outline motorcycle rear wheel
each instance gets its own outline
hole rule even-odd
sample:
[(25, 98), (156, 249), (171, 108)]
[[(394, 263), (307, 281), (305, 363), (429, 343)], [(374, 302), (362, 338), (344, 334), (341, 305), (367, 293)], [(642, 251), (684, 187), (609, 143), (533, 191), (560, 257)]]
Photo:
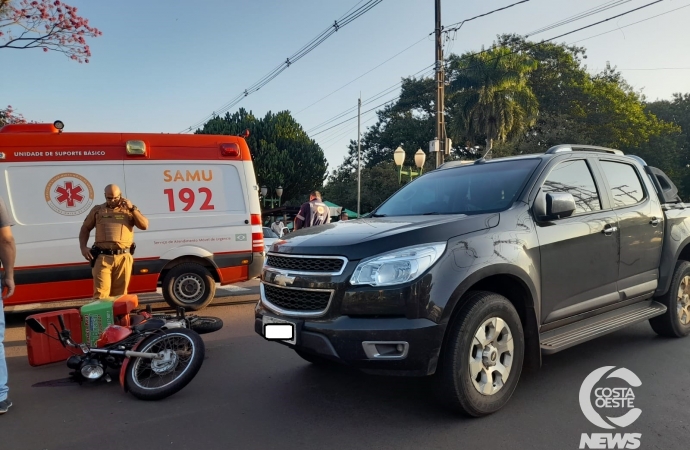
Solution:
[(136, 397), (143, 400), (159, 400), (170, 396), (181, 390), (195, 377), (202, 365), (205, 353), (205, 344), (197, 332), (183, 328), (164, 330), (148, 337), (138, 346), (137, 351), (147, 353), (164, 353), (165, 357), (163, 360), (155, 360), (144, 358), (132, 358), (127, 368), (125, 379), (126, 389)]

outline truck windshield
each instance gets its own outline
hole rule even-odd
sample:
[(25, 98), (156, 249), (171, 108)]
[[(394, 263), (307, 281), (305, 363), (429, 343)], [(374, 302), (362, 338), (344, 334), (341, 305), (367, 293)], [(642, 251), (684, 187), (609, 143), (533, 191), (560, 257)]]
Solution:
[(416, 215), (451, 214), (475, 214), (505, 210), (514, 202), (533, 171), (539, 163), (539, 159), (525, 159), (467, 165), (455, 168), (428, 173), (399, 190), (375, 211), (374, 217)]

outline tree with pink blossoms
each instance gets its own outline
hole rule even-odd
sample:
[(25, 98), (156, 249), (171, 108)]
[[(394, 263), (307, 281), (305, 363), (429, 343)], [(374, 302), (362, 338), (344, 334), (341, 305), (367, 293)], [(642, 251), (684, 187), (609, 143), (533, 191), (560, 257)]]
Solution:
[(0, 109), (0, 127), (1, 127), (7, 124), (14, 124), (27, 123), (26, 119), (20, 114), (15, 113), (11, 105), (4, 109)]
[(44, 52), (53, 51), (61, 52), (71, 59), (81, 63), (88, 63), (92, 52), (86, 42), (87, 37), (96, 37), (103, 35), (101, 31), (89, 25), (88, 20), (77, 15), (77, 8), (68, 5), (58, 0), (0, 0), (0, 49), (20, 49), (41, 48)]

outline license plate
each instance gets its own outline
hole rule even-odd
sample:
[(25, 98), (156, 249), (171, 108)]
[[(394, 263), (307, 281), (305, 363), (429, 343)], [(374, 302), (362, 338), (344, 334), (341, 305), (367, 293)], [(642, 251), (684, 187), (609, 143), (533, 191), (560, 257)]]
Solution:
[(284, 320), (264, 315), (262, 320), (264, 331), (264, 337), (269, 340), (277, 340), (292, 344), (296, 344), (297, 337), (296, 334), (296, 328), (294, 323)]

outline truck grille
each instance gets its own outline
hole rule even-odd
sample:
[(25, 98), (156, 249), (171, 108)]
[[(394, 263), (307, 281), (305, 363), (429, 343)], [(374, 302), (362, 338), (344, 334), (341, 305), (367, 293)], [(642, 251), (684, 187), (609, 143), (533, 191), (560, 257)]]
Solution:
[(312, 291), (296, 289), (286, 289), (265, 284), (263, 284), (264, 294), (267, 301), (276, 306), (282, 309), (301, 312), (313, 312), (322, 311), (327, 308), (332, 293), (328, 291)]
[(345, 263), (343, 259), (338, 258), (316, 257), (312, 258), (308, 257), (287, 257), (268, 254), (267, 266), (279, 269), (313, 273), (337, 273), (341, 271)]

